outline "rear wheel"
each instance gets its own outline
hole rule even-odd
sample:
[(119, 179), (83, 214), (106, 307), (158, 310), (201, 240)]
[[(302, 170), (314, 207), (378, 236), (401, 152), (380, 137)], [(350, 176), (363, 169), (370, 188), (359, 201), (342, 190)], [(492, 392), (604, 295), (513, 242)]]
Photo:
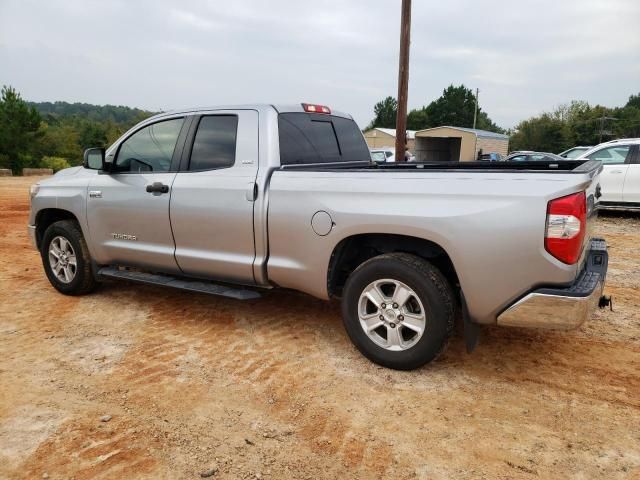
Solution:
[(414, 369), (435, 359), (445, 348), (454, 326), (455, 304), (451, 287), (439, 270), (422, 258), (405, 253), (393, 253), (379, 256), (364, 262), (349, 276), (344, 289), (342, 303), (343, 320), (350, 338), (361, 352), (369, 359), (386, 367), (402, 370)]
[(60, 292), (69, 295), (82, 295), (93, 290), (97, 284), (93, 274), (91, 260), (87, 246), (79, 226), (74, 220), (63, 220), (54, 223), (48, 227), (43, 236), (41, 247), (41, 256), (46, 274), (51, 284)]

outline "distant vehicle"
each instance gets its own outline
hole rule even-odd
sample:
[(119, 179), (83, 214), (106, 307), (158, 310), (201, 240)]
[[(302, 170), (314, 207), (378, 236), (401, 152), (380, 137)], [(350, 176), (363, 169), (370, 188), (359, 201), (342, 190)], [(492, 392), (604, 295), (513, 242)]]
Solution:
[(387, 162), (387, 158), (386, 153), (385, 151), (375, 150), (371, 150), (371, 160), (377, 163), (382, 163)]
[[(373, 160), (378, 163), (385, 162), (396, 162), (395, 155), (395, 148), (387, 147), (383, 147), (376, 149), (370, 149), (371, 155)], [(415, 157), (412, 153), (407, 161), (415, 161)], [(382, 160), (381, 154), (385, 155), (386, 160)]]
[[(396, 162), (396, 152), (394, 148), (383, 147), (381, 148), (371, 148), (371, 158), (376, 162)], [(385, 155), (385, 160), (379, 160), (376, 158), (382, 158), (380, 154)]]
[(521, 150), (519, 151), (513, 151), (509, 153), (509, 156), (517, 154), (522, 154), (535, 153), (535, 151), (527, 150)]
[(561, 161), (565, 161), (568, 159), (552, 153), (544, 152), (515, 152), (508, 156), (505, 160), (508, 161), (517, 161), (522, 162), (541, 161), (550, 162)]
[(559, 156), (569, 159), (574, 159), (579, 158), (587, 151), (593, 148), (593, 146), (578, 146), (571, 148), (560, 153)]
[(600, 207), (606, 209), (629, 209), (640, 210), (640, 138), (614, 140), (600, 144), (583, 153), (579, 159), (599, 160), (603, 165), (603, 171), (600, 178), (602, 196), (600, 200)]
[(482, 161), (502, 161), (503, 159), (502, 155), (498, 153), (489, 153), (485, 154), (481, 154), (479, 160)]

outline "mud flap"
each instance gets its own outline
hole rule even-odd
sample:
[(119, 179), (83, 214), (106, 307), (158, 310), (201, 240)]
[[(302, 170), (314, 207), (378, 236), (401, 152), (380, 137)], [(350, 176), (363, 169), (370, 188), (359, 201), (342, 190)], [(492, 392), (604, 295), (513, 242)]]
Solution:
[(465, 297), (463, 292), (461, 292), (461, 302), (463, 321), (463, 331), (465, 344), (467, 353), (472, 353), (479, 342), (480, 330), (480, 325), (472, 322), (469, 314)]

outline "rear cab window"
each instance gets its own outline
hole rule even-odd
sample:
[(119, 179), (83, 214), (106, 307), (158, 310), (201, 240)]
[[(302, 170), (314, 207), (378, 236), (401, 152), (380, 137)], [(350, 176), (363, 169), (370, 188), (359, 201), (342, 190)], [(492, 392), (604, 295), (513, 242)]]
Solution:
[(190, 159), (189, 170), (194, 171), (210, 170), (230, 167), (234, 165), (236, 152), (236, 142), (238, 122), (238, 117), (234, 115), (212, 115), (210, 116), (203, 116), (199, 121), (192, 148)]
[(363, 161), (370, 161), (371, 157), (365, 141), (356, 123), (352, 120), (334, 115), (296, 112), (279, 114), (279, 136), (281, 165)]

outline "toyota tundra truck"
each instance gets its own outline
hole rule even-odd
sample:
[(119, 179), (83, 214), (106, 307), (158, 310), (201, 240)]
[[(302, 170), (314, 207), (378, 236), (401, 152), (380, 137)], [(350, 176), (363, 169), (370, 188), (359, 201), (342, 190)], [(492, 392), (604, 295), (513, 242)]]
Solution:
[(107, 149), (87, 149), (82, 166), (65, 169), (31, 187), (30, 235), (41, 256), (46, 276), (57, 291), (71, 296), (89, 293), (104, 279), (152, 284), (246, 300), (256, 300), (265, 289), (288, 288), (323, 299), (340, 299), (345, 330), (358, 349), (370, 360), (393, 369), (414, 369), (434, 359), (444, 348), (459, 318), (469, 350), (476, 346), (479, 325), (564, 329), (579, 327), (606, 298), (602, 296), (608, 261), (606, 242), (590, 235), (598, 208), (600, 162), (587, 160), (555, 162), (460, 162), (378, 164), (373, 162), (362, 134), (352, 117), (319, 104), (228, 106), (185, 110), (159, 114), (136, 125)]

